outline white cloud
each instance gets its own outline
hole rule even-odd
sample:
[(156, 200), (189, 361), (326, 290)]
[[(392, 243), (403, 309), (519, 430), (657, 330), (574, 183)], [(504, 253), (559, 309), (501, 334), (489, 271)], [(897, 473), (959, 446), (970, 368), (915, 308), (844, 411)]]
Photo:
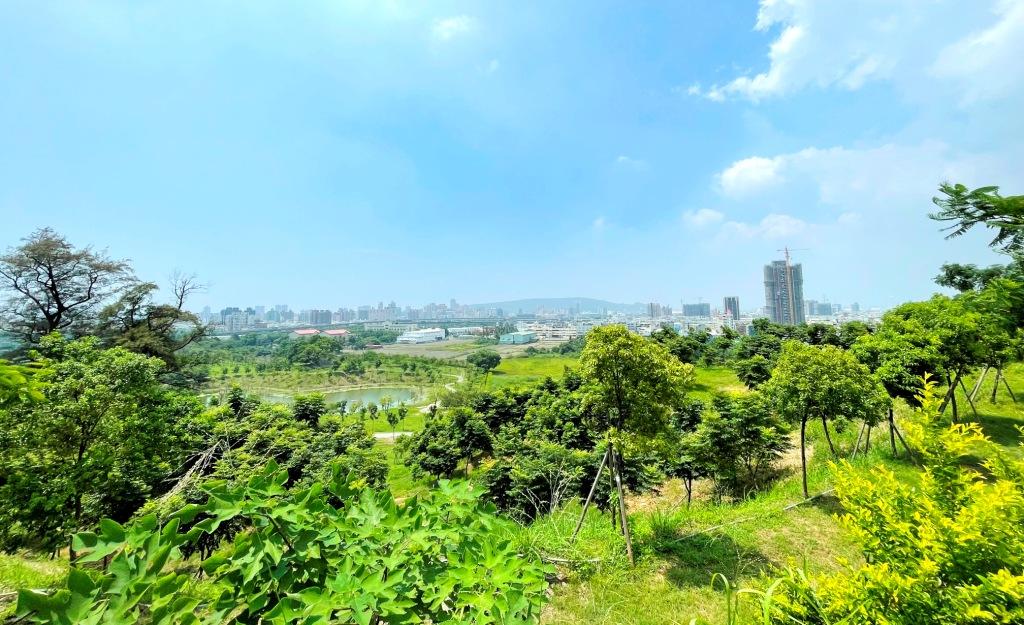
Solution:
[(643, 160), (624, 155), (618, 155), (614, 162), (620, 166), (638, 170), (646, 169), (647, 163)]
[(758, 223), (752, 223), (733, 221), (725, 222), (719, 234), (719, 239), (752, 239), (756, 238), (767, 239), (778, 239), (795, 236), (803, 233), (810, 227), (805, 221), (787, 214), (772, 213), (765, 216)]
[(739, 76), (725, 83), (693, 91), (718, 102), (732, 95), (754, 100), (784, 95), (812, 86), (855, 90), (872, 81), (889, 80), (908, 91), (920, 89), (921, 80), (938, 85), (942, 78), (954, 79), (956, 88), (977, 96), (976, 90), (990, 98), (1022, 85), (1024, 74), (1019, 71), (1019, 59), (1024, 58), (1024, 3), (1019, 0), (932, 0), (861, 0), (855, 3), (808, 0), (761, 0), (755, 28), (761, 31), (780, 30), (768, 50), (768, 69), (749, 76)]
[(1020, 63), (1024, 56), (1024, 2), (1017, 0), (1002, 0), (994, 10), (999, 19), (988, 28), (970, 34), (943, 49), (929, 70), (940, 79), (952, 79), (962, 83), (970, 83), (974, 87), (964, 91), (961, 100), (963, 104), (971, 104), (979, 100), (992, 99), (1012, 91), (1021, 81)]
[(781, 182), (780, 163), (778, 158), (767, 158), (754, 156), (735, 162), (718, 175), (718, 183), (721, 190), (725, 195), (735, 197), (742, 197), (772, 186)]
[(434, 39), (440, 41), (449, 41), (456, 37), (467, 33), (473, 30), (475, 26), (475, 21), (472, 17), (465, 15), (459, 15), (435, 20), (432, 26), (431, 33)]
[(684, 212), (683, 217), (684, 222), (690, 226), (698, 228), (720, 222), (724, 219), (724, 214), (716, 210), (706, 208), (702, 208), (692, 212), (692, 210)]
[(916, 198), (925, 201), (933, 195), (938, 183), (944, 180), (981, 180), (981, 175), (998, 177), (1004, 170), (993, 157), (958, 152), (941, 142), (930, 141), (910, 146), (891, 144), (868, 148), (810, 148), (769, 157), (756, 156), (737, 161), (716, 176), (719, 189), (725, 195), (734, 199), (757, 197), (761, 198), (792, 194), (795, 189), (805, 188), (817, 192), (816, 203), (840, 205), (853, 199), (872, 200)]

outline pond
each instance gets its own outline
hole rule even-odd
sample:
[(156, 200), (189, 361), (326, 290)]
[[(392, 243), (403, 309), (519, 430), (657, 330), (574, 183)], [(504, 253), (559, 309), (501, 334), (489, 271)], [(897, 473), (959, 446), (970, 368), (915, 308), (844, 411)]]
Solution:
[[(379, 404), (382, 397), (386, 396), (390, 397), (392, 404), (396, 405), (403, 402), (409, 404), (419, 399), (423, 396), (422, 390), (414, 387), (374, 387), (370, 388), (358, 388), (342, 389), (324, 392), (328, 405), (344, 401), (351, 403), (358, 401), (364, 404), (372, 403)], [(269, 393), (261, 395), (262, 400), (270, 402), (288, 404), (292, 403), (292, 395)]]

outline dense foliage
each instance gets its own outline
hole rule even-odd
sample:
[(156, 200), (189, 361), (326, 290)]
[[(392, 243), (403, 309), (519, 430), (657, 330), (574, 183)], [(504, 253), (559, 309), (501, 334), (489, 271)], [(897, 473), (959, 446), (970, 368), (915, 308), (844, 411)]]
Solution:
[(194, 422), (202, 407), (194, 396), (170, 391), (156, 379), (164, 365), (160, 360), (141, 356), (120, 348), (101, 349), (93, 337), (68, 341), (55, 334), (42, 340), (34, 381), (43, 401), (18, 404), (0, 412), (0, 549), (32, 544), (50, 549), (66, 543), (70, 533), (91, 525), (104, 516), (125, 520), (159, 489), (165, 477), (183, 460), (198, 436)]
[[(498, 538), (504, 525), (467, 485), (442, 482), (430, 494), (398, 505), (389, 493), (352, 486), (337, 469), (329, 482), (315, 482), (298, 492), (285, 488), (289, 475), (272, 464), (242, 484), (215, 482), (205, 485), (206, 503), (181, 507), (161, 526), (154, 515), (145, 517), (126, 527), (109, 520), (101, 524), (99, 534), (83, 533), (75, 538), (84, 563), (111, 559), (104, 572), (95, 576), (73, 568), (65, 588), (52, 595), (21, 591), (17, 612), (37, 623), (135, 623), (170, 624), (205, 623), (415, 623), (536, 623), (545, 598), (547, 568), (514, 552)], [(197, 589), (181, 556), (182, 548), (226, 523), (240, 523), (249, 529), (199, 564), (207, 579)]]
[[(774, 623), (820, 624), (841, 622), (853, 625), (883, 623), (899, 624), (940, 623), (961, 624), (1014, 623), (1024, 619), (1024, 462), (991, 443), (976, 424), (942, 424), (931, 384), (926, 385), (918, 420), (907, 432), (925, 465), (919, 484), (905, 482), (881, 466), (864, 475), (843, 464), (836, 473), (836, 494), (844, 510), (840, 520), (860, 542), (865, 564), (832, 576), (811, 577), (797, 569), (774, 584), (764, 608), (766, 619)], [(986, 458), (979, 468), (969, 462), (978, 456)]]

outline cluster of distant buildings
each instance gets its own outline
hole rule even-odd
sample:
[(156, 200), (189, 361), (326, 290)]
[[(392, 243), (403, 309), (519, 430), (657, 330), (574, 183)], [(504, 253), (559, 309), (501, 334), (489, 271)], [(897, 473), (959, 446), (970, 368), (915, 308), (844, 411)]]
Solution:
[(775, 323), (791, 325), (812, 321), (838, 324), (850, 320), (876, 321), (882, 314), (877, 308), (863, 312), (857, 302), (847, 307), (825, 301), (804, 299), (803, 264), (792, 262), (787, 248), (784, 259), (771, 261), (763, 267), (765, 307), (754, 311), (741, 311), (739, 296), (724, 296), (720, 308), (708, 302), (682, 303), (679, 309), (655, 302), (647, 304), (645, 314), (634, 308), (632, 313), (611, 311), (587, 312), (579, 309), (520, 311), (506, 318), (503, 309), (461, 305), (454, 298), (447, 304), (428, 304), (420, 308), (400, 307), (394, 302), (354, 308), (291, 310), (288, 305), (237, 307), (228, 307), (214, 313), (208, 306), (199, 315), (217, 333), (233, 333), (266, 329), (293, 329), (298, 336), (322, 334), (340, 336), (349, 333), (343, 326), (358, 325), (366, 329), (388, 329), (400, 332), (398, 342), (413, 344), (436, 342), (450, 338), (469, 337), (493, 334), (493, 324), (502, 319), (515, 323), (516, 331), (503, 334), (498, 340), (505, 344), (525, 344), (535, 342), (561, 343), (581, 336), (594, 327), (613, 323), (623, 324), (639, 334), (647, 335), (665, 325), (682, 332), (696, 330), (719, 334), (729, 328), (740, 333), (751, 333), (754, 319), (766, 317)]
[(504, 314), (500, 308), (481, 308), (462, 305), (453, 299), (447, 304), (428, 304), (420, 308), (400, 307), (394, 302), (385, 305), (382, 301), (375, 306), (364, 305), (356, 308), (320, 309), (307, 309), (295, 312), (286, 303), (273, 306), (229, 307), (214, 312), (208, 305), (199, 314), (201, 320), (212, 327), (215, 332), (233, 333), (250, 330), (287, 328), (297, 326), (309, 326), (316, 327), (355, 323), (372, 324), (385, 324), (389, 322), (414, 322), (422, 320), (435, 321), (503, 318)]

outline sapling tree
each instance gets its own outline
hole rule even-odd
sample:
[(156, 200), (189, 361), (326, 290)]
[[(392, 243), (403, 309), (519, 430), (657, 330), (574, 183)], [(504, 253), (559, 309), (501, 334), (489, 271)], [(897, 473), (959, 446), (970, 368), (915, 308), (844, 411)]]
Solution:
[(486, 374), (495, 368), (501, 363), (501, 357), (496, 351), (484, 349), (470, 354), (466, 359), (469, 363), (477, 367)]
[(952, 405), (954, 421), (958, 419), (959, 412), (955, 392), (962, 383), (963, 376), (971, 369), (985, 362), (986, 357), (985, 348), (985, 324), (981, 313), (970, 309), (964, 300), (937, 295), (927, 301), (906, 303), (888, 312), (886, 317), (892, 322), (913, 320), (936, 336), (941, 365), (949, 388), (940, 407), (940, 412), (944, 412), (947, 405)]
[[(633, 561), (633, 554), (626, 507), (621, 481), (621, 451), (618, 439), (622, 435), (639, 436), (653, 436), (665, 430), (674, 407), (680, 405), (693, 375), (692, 365), (684, 365), (662, 345), (639, 336), (621, 325), (608, 325), (589, 331), (580, 362), (580, 372), (587, 383), (594, 403), (608, 415), (604, 427), (608, 443), (607, 460), (618, 495), (620, 518), (629, 558)], [(584, 504), (584, 516), (589, 501)], [(600, 479), (600, 471), (594, 481)]]
[(777, 414), (800, 428), (802, 482), (804, 495), (808, 498), (806, 447), (806, 427), (809, 420), (820, 419), (827, 442), (835, 456), (835, 451), (829, 432), (829, 422), (841, 418), (866, 421), (877, 421), (888, 405), (889, 400), (880, 382), (850, 353), (834, 346), (813, 346), (794, 341), (784, 343), (782, 352), (769, 380), (761, 388)]
[(310, 393), (308, 394), (300, 394), (294, 396), (292, 409), (295, 418), (314, 426), (327, 411), (326, 399), (323, 393)]
[[(876, 332), (860, 336), (851, 347), (851, 352), (875, 374), (891, 398), (900, 398), (912, 405), (916, 403), (920, 393), (923, 375), (942, 373), (939, 339), (935, 333), (922, 326), (917, 320), (886, 314)], [(892, 453), (896, 455), (896, 438), (899, 434), (895, 424), (893, 407), (891, 402), (888, 409), (889, 440)]]

